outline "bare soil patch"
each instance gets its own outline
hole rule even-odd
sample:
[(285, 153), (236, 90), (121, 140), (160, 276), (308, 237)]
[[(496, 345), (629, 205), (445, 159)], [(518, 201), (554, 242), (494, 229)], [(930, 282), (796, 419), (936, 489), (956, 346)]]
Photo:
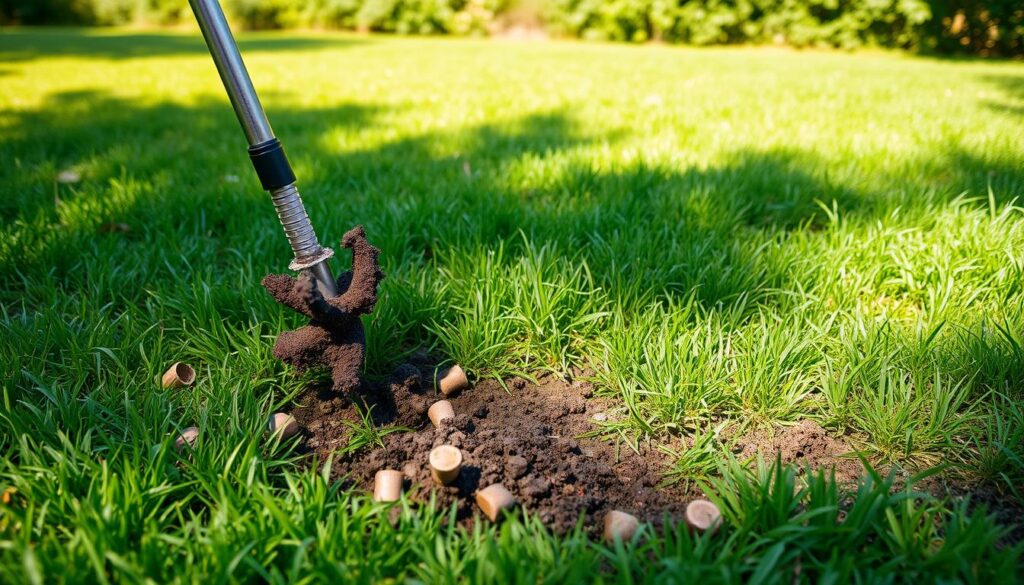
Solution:
[(863, 472), (863, 466), (854, 454), (854, 449), (844, 440), (831, 434), (814, 420), (803, 420), (792, 426), (784, 426), (768, 430), (760, 429), (747, 432), (738, 437), (732, 445), (734, 453), (745, 459), (760, 455), (767, 461), (773, 461), (778, 455), (784, 463), (794, 464), (803, 469), (812, 468), (834, 468), (836, 480), (843, 484), (853, 484)]
[[(353, 401), (326, 388), (311, 389), (298, 398), (292, 413), (303, 429), (305, 449), (321, 461), (334, 453), (333, 476), (360, 490), (372, 491), (375, 472), (382, 469), (402, 470), (405, 480), (404, 490), (414, 501), (428, 502), (432, 495), (443, 509), (455, 503), (458, 522), (469, 529), (480, 517), (473, 497), (477, 490), (500, 481), (515, 495), (518, 504), (559, 534), (570, 530), (581, 517), (587, 530), (596, 535), (606, 512), (617, 508), (659, 528), (665, 521), (682, 522), (687, 502), (705, 495), (692, 485), (664, 486), (664, 474), (670, 461), (666, 454), (642, 445), (639, 453), (616, 441), (584, 436), (596, 429), (595, 423), (618, 405), (615, 401), (593, 396), (590, 383), (546, 376), (536, 384), (517, 378), (506, 381), (507, 389), (494, 380), (486, 380), (457, 395), (448, 397), (457, 416), (435, 429), (427, 417), (428, 406), (441, 399), (432, 382), (434, 362), (422, 354), (417, 362), (401, 366), (387, 383), (366, 383)], [(834, 468), (837, 481), (850, 487), (864, 471), (851, 446), (813, 421), (806, 420), (792, 426), (746, 432), (728, 441), (737, 455), (745, 459), (759, 454), (767, 460), (780, 459), (803, 468)], [(940, 476), (915, 487), (940, 497), (972, 497), (973, 503), (984, 503), (1009, 525), (1017, 519), (1021, 507), (961, 481), (951, 482)], [(402, 426), (411, 430), (385, 435), (383, 448), (375, 445), (340, 457), (336, 452), (348, 444), (352, 423), (359, 421), (359, 410), (370, 408), (375, 426)], [(445, 443), (461, 449), (464, 463), (459, 478), (450, 486), (440, 486), (431, 479), (428, 461), (429, 450)], [(1019, 528), (1009, 540), (1020, 540)]]
[[(368, 491), (372, 489), (374, 473), (387, 467), (404, 471), (407, 491), (415, 500), (428, 501), (432, 491), (441, 507), (456, 504), (458, 521), (468, 527), (474, 520), (476, 490), (500, 481), (515, 495), (519, 504), (560, 534), (572, 528), (582, 515), (585, 527), (596, 532), (606, 511), (619, 508), (659, 527), (667, 516), (673, 522), (682, 521), (686, 504), (701, 493), (676, 487), (658, 487), (663, 479), (665, 455), (653, 449), (641, 449), (640, 454), (613, 442), (581, 436), (594, 430), (592, 416), (605, 411), (606, 401), (592, 398), (590, 384), (545, 377), (536, 385), (521, 379), (510, 380), (507, 390), (494, 380), (483, 381), (459, 395), (449, 398), (457, 415), (436, 429), (427, 419), (426, 410), (438, 398), (430, 382), (422, 383), (418, 368), (404, 365), (390, 383), (362, 396), (378, 424), (404, 426), (413, 430), (384, 436), (384, 447), (368, 448), (335, 461), (333, 473)], [(359, 416), (354, 403), (326, 392), (313, 390), (300, 398), (293, 414), (307, 432), (306, 446), (322, 459), (348, 443), (349, 428), (343, 421), (354, 421)], [(445, 443), (461, 448), (464, 458), (462, 470), (454, 485), (441, 486), (431, 481), (428, 464), (429, 450)]]

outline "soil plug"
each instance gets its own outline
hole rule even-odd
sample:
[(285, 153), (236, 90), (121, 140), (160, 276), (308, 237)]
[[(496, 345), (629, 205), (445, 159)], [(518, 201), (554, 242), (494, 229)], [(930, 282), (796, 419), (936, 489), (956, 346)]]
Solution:
[(184, 429), (177, 439), (175, 441), (175, 446), (179, 451), (183, 449), (186, 444), (190, 447), (194, 446), (199, 434), (199, 428), (192, 426)]
[(437, 384), (443, 396), (448, 396), (469, 387), (468, 379), (463, 369), (458, 364), (440, 372), (437, 377)]
[(604, 518), (604, 530), (603, 534), (605, 541), (610, 543), (618, 539), (624, 541), (630, 540), (633, 536), (639, 527), (639, 520), (632, 515), (618, 510), (612, 510), (607, 513)]
[(516, 503), (515, 497), (500, 483), (496, 483), (478, 491), (476, 495), (476, 502), (486, 516), (492, 521), (497, 521), (498, 517), (502, 510), (511, 509)]
[(462, 460), (462, 454), (459, 449), (450, 445), (442, 445), (433, 449), (429, 455), (429, 463), (431, 470), (431, 474), (434, 480), (444, 485), (452, 483), (458, 476), (461, 468)]
[(161, 384), (163, 388), (177, 388), (191, 385), (195, 380), (195, 370), (189, 365), (182, 362), (176, 362), (169, 367), (162, 377)]
[(455, 415), (452, 404), (446, 400), (441, 400), (431, 405), (427, 413), (429, 418), (435, 427), (440, 427), (442, 422), (447, 419), (453, 419)]
[(287, 439), (295, 435), (299, 430), (299, 426), (296, 420), (291, 415), (284, 413), (275, 413), (269, 418), (267, 426), (270, 433), (279, 434), (282, 440)]
[[(366, 241), (364, 229), (358, 225), (343, 236), (341, 246), (352, 251), (352, 270), (341, 274), (329, 288), (304, 269), (297, 278), (282, 274), (268, 275), (262, 281), (262, 285), (274, 299), (289, 308), (309, 318), (309, 324), (295, 330), (281, 333), (275, 342), (272, 355), (300, 371), (320, 367), (330, 369), (334, 393), (348, 394), (361, 386), (360, 372), (363, 366), (365, 354), (365, 332), (360, 316), (371, 312), (377, 300), (377, 286), (384, 276), (379, 267), (379, 250)], [(330, 289), (337, 289), (337, 295)]]
[(721, 515), (719, 509), (712, 503), (706, 500), (698, 499), (690, 502), (687, 506), (685, 514), (685, 519), (690, 529), (698, 533), (702, 533), (708, 531), (714, 532), (721, 523)]
[(403, 475), (401, 471), (389, 469), (384, 469), (376, 472), (375, 477), (373, 499), (377, 502), (391, 502), (399, 500), (401, 495), (403, 480)]

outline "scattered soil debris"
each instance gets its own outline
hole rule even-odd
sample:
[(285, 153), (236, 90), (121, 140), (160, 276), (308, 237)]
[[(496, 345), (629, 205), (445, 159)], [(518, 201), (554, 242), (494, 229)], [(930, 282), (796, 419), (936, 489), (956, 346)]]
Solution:
[[(516, 379), (507, 390), (491, 379), (449, 399), (457, 415), (435, 429), (426, 416), (428, 406), (439, 399), (414, 366), (405, 365), (379, 391), (355, 399), (373, 406), (375, 424), (404, 426), (413, 430), (385, 435), (383, 448), (369, 448), (335, 461), (333, 472), (364, 490), (372, 490), (376, 471), (388, 468), (403, 470), (411, 498), (426, 502), (433, 491), (441, 507), (457, 504), (457, 519), (463, 526), (471, 526), (476, 508), (474, 497), (476, 490), (498, 482), (506, 486), (521, 505), (558, 533), (567, 532), (583, 515), (585, 527), (597, 535), (607, 510), (623, 510), (659, 527), (667, 514), (673, 523), (683, 521), (687, 502), (701, 494), (678, 487), (659, 488), (666, 462), (665, 455), (653, 449), (643, 449), (640, 454), (613, 442), (579, 436), (594, 430), (590, 420), (594, 413), (609, 408), (602, 400), (585, 400), (592, 390), (584, 383), (568, 384), (551, 376), (536, 384)], [(347, 444), (349, 428), (344, 422), (357, 420), (359, 414), (351, 400), (325, 392), (312, 391), (299, 398), (294, 415), (308, 433), (307, 447), (322, 459)], [(440, 486), (431, 479), (428, 458), (431, 448), (447, 443), (462, 449), (464, 459), (460, 475), (451, 486)]]
[[(641, 445), (640, 454), (620, 443), (582, 436), (595, 430), (595, 420), (615, 411), (615, 401), (593, 396), (593, 387), (585, 381), (566, 382), (550, 376), (533, 383), (518, 377), (506, 381), (505, 386), (488, 379), (457, 395), (448, 397), (457, 416), (435, 428), (426, 415), (430, 405), (444, 398), (433, 389), (434, 361), (419, 351), (385, 383), (364, 383), (361, 392), (340, 395), (329, 388), (311, 389), (298, 398), (292, 414), (304, 430), (304, 448), (321, 461), (334, 454), (333, 477), (371, 493), (376, 473), (382, 469), (402, 470), (409, 497), (426, 503), (433, 494), (441, 508), (456, 504), (458, 524), (468, 528), (480, 517), (474, 496), (478, 489), (497, 483), (505, 485), (524, 509), (537, 516), (558, 534), (571, 530), (582, 515), (585, 530), (599, 537), (607, 511), (620, 510), (660, 528), (666, 518), (673, 524), (684, 522), (687, 503), (705, 495), (689, 481), (663, 487), (669, 456)], [(768, 462), (778, 456), (785, 462), (805, 468), (834, 468), (837, 481), (851, 488), (864, 470), (847, 442), (830, 434), (813, 420), (790, 426), (735, 435), (739, 428), (726, 428), (721, 437), (741, 460), (760, 454)], [(943, 473), (914, 487), (939, 497), (972, 497), (972, 504), (986, 504), (1006, 526), (1015, 522), (1022, 509), (984, 487), (949, 479)], [(347, 446), (352, 426), (368, 408), (377, 427), (405, 427), (412, 430), (384, 435), (384, 447), (370, 447), (340, 457), (337, 452)], [(431, 479), (428, 458), (431, 448), (448, 443), (461, 449), (464, 459), (461, 473), (453, 484), (442, 487)], [(1022, 539), (1024, 528), (1018, 526), (1004, 541), (1012, 543)]]

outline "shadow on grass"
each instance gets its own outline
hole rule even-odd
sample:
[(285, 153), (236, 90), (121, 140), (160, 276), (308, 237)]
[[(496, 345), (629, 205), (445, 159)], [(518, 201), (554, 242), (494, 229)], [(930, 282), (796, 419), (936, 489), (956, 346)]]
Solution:
[[(198, 196), (212, 184), (250, 179), (245, 144), (229, 105), (211, 97), (189, 106), (168, 103), (144, 105), (92, 91), (75, 91), (52, 95), (39, 109), (19, 112), (0, 111), (0, 120), (8, 124), (1, 144), (12, 156), (14, 164), (0, 171), (10, 193), (0, 203), (1, 226), (42, 214), (55, 221), (62, 205), (84, 195), (79, 188), (96, 187), (92, 182), (69, 186), (59, 193), (55, 177), (60, 170), (73, 167), (85, 172), (86, 179), (109, 181), (129, 175), (172, 188), (186, 185), (190, 195), (173, 195), (195, 205), (207, 203)], [(366, 106), (349, 105), (344, 107), (291, 109), (276, 118), (280, 126), (300, 129), (290, 134), (296, 150), (306, 150), (324, 130), (368, 124), (380, 109)], [(176, 221), (181, 207), (170, 202), (160, 213)], [(248, 183), (237, 191), (250, 191)]]
[[(430, 129), (362, 149), (348, 149), (344, 136), (403, 115), (396, 109), (357, 104), (322, 107), (297, 106), (281, 95), (270, 108), (270, 117), (295, 166), (310, 215), (324, 243), (330, 244), (352, 224), (363, 223), (383, 253), (387, 289), (436, 269), (431, 260), (437, 253), (477, 258), (502, 246), (510, 259), (545, 245), (570, 262), (586, 261), (594, 281), (613, 303), (639, 308), (653, 299), (694, 299), (706, 310), (737, 312), (737, 323), (766, 305), (783, 302), (794, 281), (795, 252), (764, 254), (765, 246), (780, 247), (789, 237), (809, 238), (827, 224), (830, 204), (851, 221), (879, 221), (912, 206), (948, 202), (965, 192), (981, 197), (991, 185), (1001, 202), (1024, 192), (1024, 165), (1020, 159), (979, 155), (953, 144), (945, 151), (863, 172), (855, 159), (840, 167), (816, 153), (804, 150), (736, 150), (709, 167), (685, 167), (637, 158), (622, 163), (593, 156), (594, 147), (615, 149), (626, 137), (591, 130), (566, 110), (541, 111), (458, 130)], [(165, 280), (240, 269), (257, 273), (245, 290), (224, 298), (236, 304), (257, 289), (260, 273), (282, 271), (291, 255), (270, 204), (253, 177), (241, 132), (226, 100), (212, 97), (189, 104), (135, 102), (96, 91), (57, 94), (36, 109), (0, 112), (5, 129), (0, 146), (13, 163), (0, 166), (0, 267), (5, 275), (44, 274), (71, 293), (82, 286), (81, 264), (94, 255), (141, 257), (149, 266), (174, 264), (174, 270), (154, 276)], [(387, 343), (422, 333), (431, 316), (414, 306), (394, 308), (395, 322), (406, 321)], [(21, 290), (25, 282), (6, 276), (0, 288), (0, 301), (42, 310), (44, 302)], [(83, 174), (80, 183), (58, 184), (57, 173), (71, 167)], [(143, 290), (117, 290), (127, 303), (142, 301)], [(226, 305), (223, 312), (244, 323), (251, 315)]]
[[(100, 59), (121, 60), (182, 55), (206, 55), (208, 50), (200, 34), (164, 33), (111, 34), (101, 29), (40, 29), (32, 28), (22, 32), (18, 29), (0, 32), (0, 62), (13, 62), (67, 56)], [(263, 52), (306, 51), (320, 49), (338, 49), (371, 42), (368, 38), (330, 36), (318, 37), (300, 37), (280, 35), (273, 33), (251, 33), (242, 35), (238, 39), (239, 50), (244, 54)]]
[[(566, 110), (543, 111), (457, 130), (429, 130), (362, 149), (346, 149), (344, 135), (402, 113), (392, 109), (356, 104), (314, 108), (283, 103), (272, 108), (271, 118), (295, 165), (313, 223), (327, 245), (355, 223), (365, 224), (389, 275), (370, 330), (367, 371), (385, 376), (405, 349), (433, 343), (426, 330), (434, 317), (417, 288), (426, 279), (444, 278), (445, 260), (460, 257), (482, 262), (500, 247), (514, 260), (546, 247), (569, 264), (585, 260), (596, 285), (627, 312), (649, 310), (652, 302), (682, 301), (691, 297), (706, 311), (733, 315), (722, 320), (739, 325), (767, 307), (782, 306), (796, 286), (815, 286), (795, 274), (809, 247), (787, 246), (788, 241), (814, 238), (829, 220), (820, 203), (834, 204), (848, 221), (879, 222), (912, 205), (949, 203), (965, 191), (981, 196), (992, 183), (1002, 201), (1024, 192), (1024, 166), (1017, 160), (989, 158), (955, 147), (867, 175), (855, 163), (838, 170), (818, 154), (801, 150), (737, 150), (710, 167), (673, 167), (655, 161), (603, 162), (592, 154), (595, 145), (612, 149), (625, 137), (593, 132)], [(47, 311), (48, 287), (68, 296), (87, 291), (109, 297), (112, 306), (149, 303), (146, 290), (180, 291), (180, 282), (192, 283), (193, 289), (169, 293), (174, 303), (190, 305), (211, 275), (227, 292), (194, 304), (242, 330), (274, 315), (257, 282), (265, 272), (283, 272), (290, 254), (271, 206), (252, 175), (240, 130), (227, 102), (211, 98), (191, 104), (134, 102), (95, 91), (58, 94), (37, 109), (0, 112), (5, 129), (0, 150), (11, 153), (13, 164), (0, 166), (0, 303), (9, 311)], [(1004, 383), (1016, 389), (1022, 377), (1019, 355), (979, 338), (970, 351), (941, 362), (942, 372), (994, 388)], [(147, 267), (149, 277), (81, 270), (96, 257), (129, 274), (133, 262)], [(67, 167), (82, 171), (80, 183), (57, 184), (56, 174)], [(231, 272), (245, 274), (241, 287), (224, 286)], [(806, 309), (787, 305), (781, 312)], [(123, 281), (144, 287), (115, 286)]]
[[(905, 177), (876, 172), (861, 176), (854, 161), (841, 175), (816, 153), (798, 150), (736, 151), (712, 168), (675, 168), (642, 160), (603, 167), (575, 151), (595, 143), (614, 145), (622, 136), (590, 133), (567, 111), (536, 112), (520, 119), (497, 121), (466, 130), (424, 132), (364, 150), (346, 151), (330, 136), (333, 131), (366, 127), (386, 112), (374, 106), (348, 105), (317, 108), (276, 105), (270, 115), (296, 166), (312, 215), (332, 233), (345, 231), (338, 214), (348, 222), (385, 223), (396, 233), (390, 252), (404, 258), (411, 253), (428, 259), (437, 245), (468, 247), (505, 241), (515, 250), (521, 231), (533, 242), (552, 242), (588, 254), (588, 247), (611, 242), (616, 253), (635, 253), (637, 278), (649, 278), (643, 263), (677, 266), (648, 285), (657, 290), (700, 290), (701, 300), (711, 305), (787, 276), (764, 273), (764, 267), (729, 265), (744, 229), (816, 231), (828, 218), (821, 204), (834, 204), (847, 217), (879, 218), (920, 201), (945, 202), (964, 192), (982, 196), (990, 185), (1005, 200), (1024, 191), (1024, 168), (1020, 161), (983, 158), (959, 148), (908, 163), (920, 176)], [(254, 221), (263, 227), (274, 220), (272, 209), (253, 178), (234, 116), (224, 101), (211, 98), (192, 104), (143, 104), (93, 91), (56, 94), (38, 109), (0, 112), (7, 129), (1, 144), (14, 163), (0, 168), (0, 182), (7, 193), (0, 200), (0, 215), (7, 230), (17, 223), (67, 224), (61, 208), (77, 203), (94, 206), (95, 221), (65, 225), (48, 245), (66, 249), (65, 239), (96, 235), (97, 225), (113, 222), (186, 225), (201, 211), (207, 228), (225, 240), (241, 246)], [(128, 182), (135, 183), (152, 195), (145, 200), (104, 210), (103, 200)], [(726, 274), (709, 275), (700, 284), (678, 279), (704, 257), (721, 256)], [(82, 169), (86, 180), (80, 185), (58, 185), (54, 177), (64, 168)], [(28, 270), (34, 261), (5, 251), (4, 265)], [(605, 264), (617, 274), (595, 274), (603, 283), (620, 279), (623, 265)], [(679, 256), (665, 255), (664, 245), (683, 250)], [(654, 245), (655, 250), (646, 256), (638, 250)], [(273, 247), (287, 252), (283, 241)]]

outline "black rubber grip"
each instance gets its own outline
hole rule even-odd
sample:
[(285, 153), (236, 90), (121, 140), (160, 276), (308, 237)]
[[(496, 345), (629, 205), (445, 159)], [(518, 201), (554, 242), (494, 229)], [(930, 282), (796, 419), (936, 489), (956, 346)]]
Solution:
[(250, 158), (264, 190), (270, 191), (294, 183), (296, 178), (284, 152), (283, 147), (279, 141), (275, 138), (248, 148)]

